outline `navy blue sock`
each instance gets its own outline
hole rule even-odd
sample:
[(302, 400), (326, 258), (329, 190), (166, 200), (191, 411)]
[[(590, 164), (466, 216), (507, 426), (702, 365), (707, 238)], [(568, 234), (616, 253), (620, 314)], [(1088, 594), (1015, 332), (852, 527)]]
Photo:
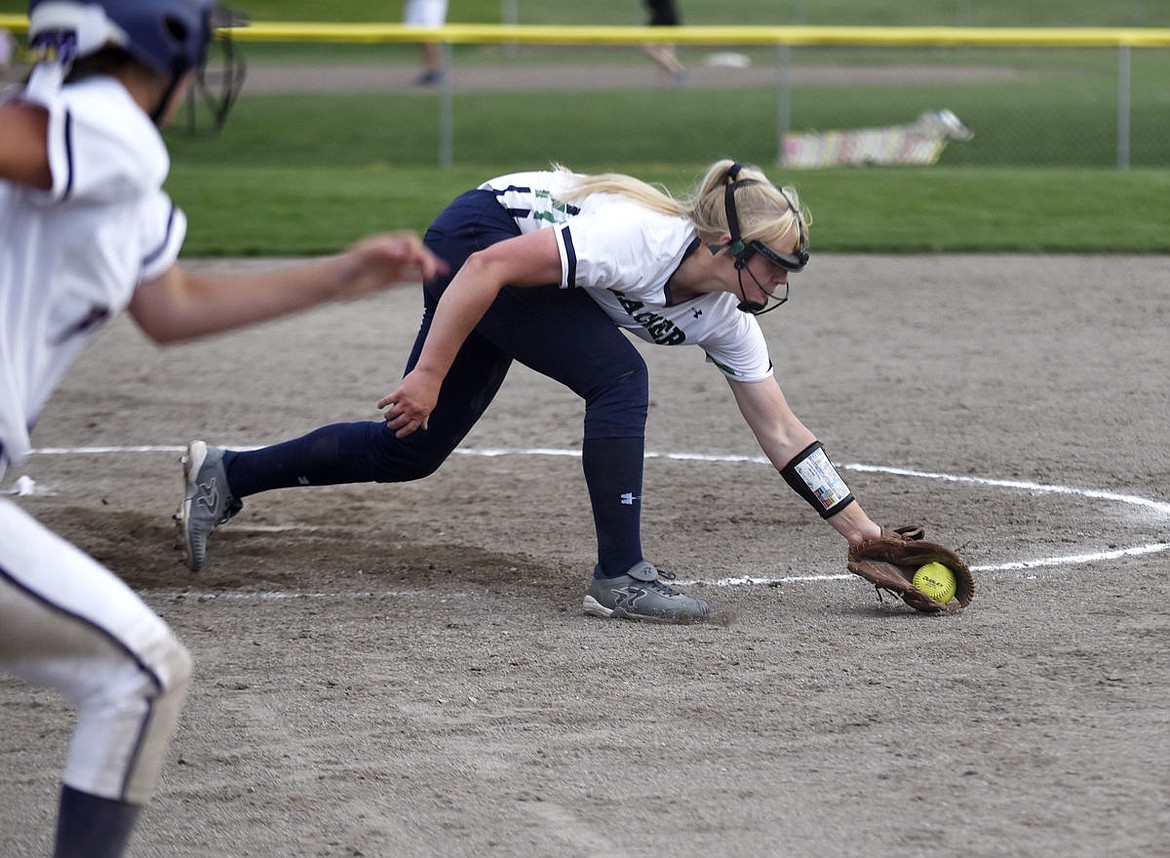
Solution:
[(586, 439), (583, 444), (583, 469), (589, 492), (598, 539), (598, 577), (611, 577), (623, 574), (643, 559), (640, 537), (640, 521), (644, 450), (644, 439), (640, 437)]
[(60, 797), (54, 858), (119, 858), (123, 855), (138, 818), (142, 806), (104, 798), (63, 786)]
[(241, 498), (266, 490), (311, 485), (329, 485), (376, 481), (389, 482), (404, 479), (403, 475), (390, 473), (376, 461), (376, 452), (383, 448), (388, 430), (382, 422), (366, 422), (333, 424), (316, 430), (302, 437), (254, 451), (230, 451), (225, 454), (224, 466), (233, 497)]

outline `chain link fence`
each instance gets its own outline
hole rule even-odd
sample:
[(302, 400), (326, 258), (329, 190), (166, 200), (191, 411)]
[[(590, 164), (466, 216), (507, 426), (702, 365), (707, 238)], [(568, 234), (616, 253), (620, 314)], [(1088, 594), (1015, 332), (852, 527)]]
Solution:
[[(333, 42), (340, 57), (357, 44), (397, 44), (403, 51), (424, 38), (444, 42), (449, 63), (465, 70), (489, 62), (523, 64), (532, 50), (588, 49), (600, 67), (608, 50), (635, 56), (631, 48), (652, 41), (673, 41), (692, 72), (687, 89), (698, 99), (711, 89), (756, 93), (775, 104), (773, 155), (782, 164), (797, 139), (822, 148), (821, 166), (837, 163), (880, 163), (892, 150), (921, 148), (910, 129), (926, 115), (948, 110), (966, 130), (962, 135), (945, 135), (935, 149), (926, 148), (925, 162), (961, 166), (1170, 167), (1170, 29), (1039, 29), (689, 26), (673, 27), (451, 25), (428, 32), (394, 25), (289, 25), (257, 23), (234, 32), (237, 41), (282, 42)], [(439, 164), (452, 163), (457, 127), (455, 74), (436, 90)], [(648, 81), (645, 100), (648, 110), (665, 97)], [(588, 90), (592, 78), (587, 72), (571, 85)], [(526, 50), (518, 57), (497, 49), (521, 44)], [(956, 3), (956, 13), (967, 7), (973, 19), (977, 2)], [(859, 152), (860, 140), (872, 148)]]

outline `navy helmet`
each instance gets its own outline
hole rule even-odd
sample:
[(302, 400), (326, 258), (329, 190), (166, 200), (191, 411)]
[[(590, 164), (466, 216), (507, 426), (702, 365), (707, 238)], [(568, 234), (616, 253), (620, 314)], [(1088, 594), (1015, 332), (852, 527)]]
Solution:
[(108, 47), (119, 47), (156, 71), (179, 75), (202, 66), (212, 37), (212, 14), (217, 5), (215, 0), (94, 0), (87, 2), (72, 0), (31, 0), (29, 7), (29, 41), (35, 46), (39, 39), (52, 32), (71, 31), (77, 35), (76, 56), (67, 59), (81, 58)]
[(245, 19), (230, 14), (214, 0), (29, 0), (29, 45), (34, 61), (56, 64), (65, 75), (74, 61), (110, 48), (120, 48), (145, 65), (172, 78), (172, 88), (185, 73), (195, 70), (201, 90), (209, 100), (213, 100), (206, 91), (205, 69), (210, 45), (217, 34), (226, 45), (228, 68), (223, 92), (214, 109), (217, 127), (221, 124), (242, 83), (242, 65), (230, 50), (230, 40), (218, 28), (243, 23)]

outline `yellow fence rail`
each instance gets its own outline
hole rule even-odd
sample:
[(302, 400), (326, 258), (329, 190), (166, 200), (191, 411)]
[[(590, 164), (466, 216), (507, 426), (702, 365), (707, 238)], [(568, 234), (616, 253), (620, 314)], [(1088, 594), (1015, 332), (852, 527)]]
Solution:
[[(948, 27), (737, 26), (681, 26), (668, 28), (633, 26), (553, 26), (477, 24), (451, 24), (436, 28), (417, 28), (400, 24), (254, 21), (243, 27), (231, 28), (233, 40), (259, 42), (405, 43), (425, 41), (452, 44), (530, 44), (633, 45), (668, 42), (686, 45), (922, 47), (926, 46), (1023, 47), (1107, 47), (1170, 48), (1170, 28), (1004, 28)], [(0, 26), (19, 33), (28, 31), (26, 15), (0, 15)]]

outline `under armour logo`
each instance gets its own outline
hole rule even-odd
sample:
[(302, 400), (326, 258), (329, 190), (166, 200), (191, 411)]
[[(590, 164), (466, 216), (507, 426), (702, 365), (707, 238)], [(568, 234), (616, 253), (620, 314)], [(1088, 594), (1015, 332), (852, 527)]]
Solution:
[(692, 308), (692, 314), (695, 319), (699, 318), (704, 312), (700, 309), (696, 308)]
[(634, 501), (640, 500), (640, 496), (633, 495), (633, 492), (625, 492), (620, 497), (620, 501), (622, 505), (633, 505)]

